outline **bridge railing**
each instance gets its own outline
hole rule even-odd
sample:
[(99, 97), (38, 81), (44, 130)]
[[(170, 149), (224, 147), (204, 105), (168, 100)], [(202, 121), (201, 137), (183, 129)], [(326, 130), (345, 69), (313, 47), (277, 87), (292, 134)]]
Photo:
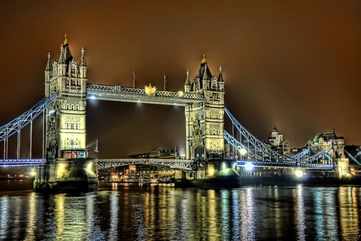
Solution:
[(0, 160), (0, 167), (27, 167), (40, 166), (46, 164), (46, 160), (44, 159), (7, 159), (3, 160)]
[(102, 98), (107, 97), (108, 99), (114, 97), (121, 96), (125, 98), (126, 96), (138, 98), (141, 102), (145, 98), (148, 100), (153, 99), (157, 97), (167, 99), (173, 99), (172, 103), (177, 103), (177, 100), (181, 104), (188, 101), (203, 101), (205, 97), (201, 94), (195, 93), (185, 93), (182, 91), (174, 91), (156, 90), (154, 95), (147, 95), (144, 89), (138, 88), (133, 88), (125, 87), (117, 85), (109, 85), (89, 84), (87, 87), (88, 95), (89, 97), (93, 96)]
[(134, 158), (135, 159), (101, 159), (97, 160), (97, 168), (100, 169), (104, 169), (117, 167), (129, 165), (147, 165), (165, 167), (173, 169), (186, 170), (190, 171), (191, 169), (192, 171), (192, 165), (194, 164), (193, 160), (175, 159), (161, 159), (151, 158), (146, 159), (142, 158), (138, 159)]

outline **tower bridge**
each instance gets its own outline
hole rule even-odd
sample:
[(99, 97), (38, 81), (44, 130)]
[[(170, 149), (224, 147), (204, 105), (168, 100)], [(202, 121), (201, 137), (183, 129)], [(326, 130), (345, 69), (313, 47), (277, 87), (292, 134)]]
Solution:
[[(143, 88), (132, 88), (116, 85), (112, 86), (92, 83), (88, 83), (87, 76), (88, 65), (86, 61), (85, 50), (81, 48), (79, 61), (72, 56), (67, 38), (65, 38), (57, 59), (52, 59), (49, 52), (45, 72), (45, 98), (30, 109), (8, 123), (0, 127), (0, 140), (3, 144), (3, 159), (0, 166), (23, 165), (43, 165), (39, 169), (38, 176), (36, 180), (38, 187), (71, 181), (85, 181), (81, 177), (71, 176), (75, 173), (83, 171), (87, 177), (86, 182), (92, 179), (96, 180), (95, 164), (90, 170), (87, 165), (90, 161), (84, 157), (80, 158), (68, 158), (64, 153), (73, 150), (83, 150), (86, 154), (86, 128), (87, 100), (112, 101), (183, 106), (185, 111), (186, 147), (185, 160), (143, 159), (116, 159), (98, 160), (98, 169), (132, 164), (157, 165), (188, 171), (201, 167), (210, 161), (216, 161), (230, 160), (238, 166), (244, 166), (246, 162), (261, 167), (267, 166), (278, 167), (333, 170), (341, 175), (348, 172), (348, 161), (344, 156), (342, 146), (316, 152), (307, 146), (295, 155), (285, 155), (276, 151), (250, 133), (225, 106), (224, 100), (225, 88), (222, 68), (215, 76), (211, 71), (204, 55), (194, 79), (187, 71), (184, 85), (184, 89), (176, 91), (157, 90), (155, 86), (147, 85)], [(33, 133), (33, 121), (41, 116), (42, 122), (42, 153), (40, 159), (33, 159), (32, 153)], [(21, 134), (26, 126), (30, 126), (29, 154), (27, 159), (21, 159)], [(9, 159), (9, 138), (16, 135), (17, 140), (16, 153), (16, 159)], [(232, 128), (232, 133), (225, 130), (224, 123), (225, 119), (230, 121)]]

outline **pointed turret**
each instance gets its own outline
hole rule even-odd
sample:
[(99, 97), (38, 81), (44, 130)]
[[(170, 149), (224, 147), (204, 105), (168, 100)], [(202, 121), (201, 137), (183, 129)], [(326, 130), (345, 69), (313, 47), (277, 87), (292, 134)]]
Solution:
[(64, 40), (62, 45), (61, 46), (60, 54), (59, 58), (59, 62), (60, 64), (64, 64), (68, 65), (69, 63), (73, 58), (73, 56), (71, 54), (69, 46), (69, 41), (67, 36), (65, 33), (64, 38)]
[(87, 66), (85, 54), (85, 49), (83, 48), (81, 48), (80, 67), (79, 65), (80, 77), (81, 78), (86, 79), (87, 77)]
[(222, 67), (220, 64), (219, 69), (219, 74), (217, 79), (218, 87), (220, 91), (224, 91), (224, 81)]
[(51, 80), (52, 73), (51, 56), (49, 51), (48, 54), (46, 67), (44, 72), (45, 78), (44, 77), (45, 83), (45, 96), (47, 97), (49, 94), (50, 78)]
[(198, 75), (196, 77), (202, 80), (205, 79), (210, 80), (212, 77), (212, 75), (208, 66), (206, 56), (207, 55), (203, 54), (200, 67), (198, 71)]
[(221, 64), (219, 67), (219, 73), (217, 81), (218, 79), (218, 82), (224, 82), (222, 68)]
[(86, 66), (85, 51), (85, 49), (83, 48), (81, 48), (81, 52), (80, 65), (82, 66)]
[(51, 70), (51, 66), (52, 68), (51, 63), (51, 54), (52, 53), (48, 52), (47, 64), (46, 65), (45, 71), (49, 71), (50, 73)]

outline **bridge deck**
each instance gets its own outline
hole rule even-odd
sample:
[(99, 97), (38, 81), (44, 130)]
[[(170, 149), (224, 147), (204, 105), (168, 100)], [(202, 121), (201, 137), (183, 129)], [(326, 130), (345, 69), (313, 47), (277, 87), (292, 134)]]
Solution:
[(185, 93), (182, 91), (175, 92), (173, 91), (157, 91), (152, 95), (147, 95), (144, 89), (136, 88), (130, 88), (118, 86), (99, 85), (92, 84), (87, 86), (87, 99), (95, 99), (109, 101), (129, 102), (136, 103), (158, 104), (165, 105), (175, 105), (184, 106), (187, 104), (198, 102), (202, 102), (204, 99), (203, 95), (192, 93)]
[(97, 160), (97, 165), (98, 169), (104, 169), (114, 167), (124, 166), (133, 164), (134, 165), (147, 165), (158, 166), (167, 167), (173, 169), (188, 170), (192, 170), (192, 165), (194, 162), (193, 160), (175, 159), (158, 159), (152, 158), (150, 159), (101, 159)]

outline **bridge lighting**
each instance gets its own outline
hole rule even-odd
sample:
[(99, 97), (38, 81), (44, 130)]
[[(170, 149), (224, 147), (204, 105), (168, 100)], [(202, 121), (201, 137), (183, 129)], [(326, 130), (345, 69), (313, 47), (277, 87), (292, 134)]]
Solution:
[(241, 156), (245, 156), (247, 154), (247, 150), (245, 148), (241, 148), (239, 149), (239, 153)]
[(253, 163), (249, 162), (245, 162), (244, 167), (245, 170), (249, 172), (253, 171), (255, 167)]
[(294, 173), (295, 176), (300, 179), (300, 178), (304, 177), (305, 174), (303, 170), (298, 168), (298, 169), (295, 170)]
[(184, 96), (184, 92), (180, 90), (180, 91), (177, 92), (177, 96), (179, 97), (183, 97)]
[(30, 171), (29, 175), (32, 177), (35, 177), (37, 173), (35, 169), (36, 168), (32, 168)]
[(95, 176), (96, 175), (94, 171), (94, 166), (92, 161), (91, 161), (87, 163), (85, 167), (85, 169), (86, 173), (92, 176)]

